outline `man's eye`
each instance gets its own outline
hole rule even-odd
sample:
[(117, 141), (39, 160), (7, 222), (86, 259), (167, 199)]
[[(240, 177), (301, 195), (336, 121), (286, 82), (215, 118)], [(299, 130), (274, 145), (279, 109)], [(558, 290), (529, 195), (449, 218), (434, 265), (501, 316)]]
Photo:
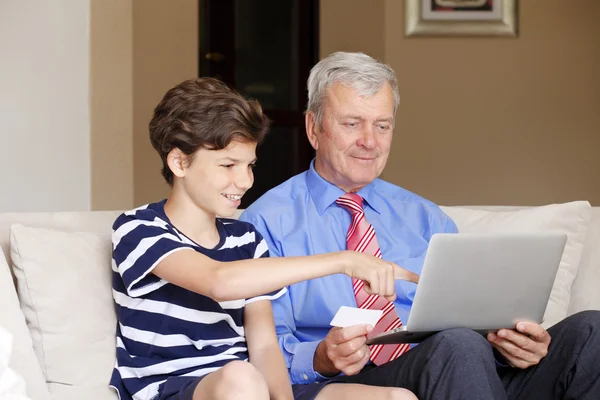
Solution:
[(359, 124), (355, 122), (349, 122), (345, 124), (348, 127), (353, 128), (357, 126)]
[(386, 131), (390, 129), (390, 126), (388, 125), (379, 125), (379, 129), (382, 130)]

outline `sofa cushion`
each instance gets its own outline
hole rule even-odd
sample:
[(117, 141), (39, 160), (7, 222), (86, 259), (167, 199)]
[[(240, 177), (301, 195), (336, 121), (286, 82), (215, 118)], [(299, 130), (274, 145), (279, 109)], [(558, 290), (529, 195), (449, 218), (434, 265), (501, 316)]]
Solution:
[(1, 326), (0, 327), (0, 397), (4, 399), (19, 400), (27, 400), (25, 385), (25, 381), (22, 376), (21, 376), (9, 367), (9, 362), (12, 357), (13, 338), (11, 332)]
[(25, 379), (27, 394), (31, 399), (50, 400), (50, 395), (46, 386), (44, 377), (40, 369), (32, 345), (32, 341), (26, 323), (25, 319), (19, 307), (19, 301), (13, 283), (13, 279), (1, 249), (0, 251), (0, 325), (7, 330), (12, 336), (13, 343), (12, 352), (8, 366), (13, 369)]
[(110, 233), (112, 224), (123, 211), (78, 211), (74, 212), (18, 212), (0, 213), (0, 246), (9, 265), (12, 265), (9, 248), (10, 236), (10, 227), (14, 224), (21, 224), (26, 226), (48, 228), (71, 232), (83, 232)]
[(11, 227), (10, 246), (21, 306), (31, 333), (34, 348), (47, 381), (61, 388), (61, 395), (52, 398), (68, 398), (64, 391), (95, 393), (93, 399), (114, 399), (116, 395), (108, 386), (115, 359), (115, 334), (116, 322), (111, 289), (111, 252), (110, 235), (85, 232), (67, 232), (44, 228), (35, 228), (16, 224)]
[(578, 272), (572, 287), (572, 293), (568, 311), (568, 315), (585, 310), (600, 310), (600, 292), (599, 288), (600, 282), (600, 208), (595, 206), (592, 210), (592, 216), (581, 261)]
[(543, 320), (543, 326), (548, 328), (566, 317), (570, 301), (572, 284), (577, 274), (590, 221), (591, 207), (589, 203), (584, 201), (578, 201), (562, 204), (556, 204), (517, 210), (495, 211), (462, 207), (442, 207), (443, 211), (453, 219), (461, 232), (466, 233), (547, 232), (552, 231), (567, 233), (567, 241)]

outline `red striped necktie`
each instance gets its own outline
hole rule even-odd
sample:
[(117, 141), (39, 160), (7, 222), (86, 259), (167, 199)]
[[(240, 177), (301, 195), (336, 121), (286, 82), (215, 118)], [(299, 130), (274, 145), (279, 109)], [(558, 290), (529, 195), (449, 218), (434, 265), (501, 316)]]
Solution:
[[(351, 214), (351, 223), (346, 238), (348, 250), (367, 253), (381, 259), (381, 253), (373, 227), (366, 219), (364, 214), (362, 197), (354, 193), (346, 193), (335, 202)], [(364, 289), (364, 282), (353, 278), (353, 288), (356, 301), (359, 308), (364, 309), (383, 310), (383, 315), (377, 323), (370, 335), (374, 335), (400, 327), (402, 324), (395, 310), (394, 304), (383, 297), (376, 295), (369, 295)], [(370, 345), (370, 358), (377, 366), (395, 359), (410, 349), (409, 344), (392, 344), (388, 345)]]

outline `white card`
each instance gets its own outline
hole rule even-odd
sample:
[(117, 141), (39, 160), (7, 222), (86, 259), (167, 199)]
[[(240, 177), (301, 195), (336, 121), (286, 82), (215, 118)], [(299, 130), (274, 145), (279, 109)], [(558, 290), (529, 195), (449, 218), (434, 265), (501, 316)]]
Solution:
[(362, 324), (367, 324), (374, 327), (383, 314), (383, 310), (377, 310), (361, 309), (353, 307), (341, 306), (329, 325), (340, 327), (344, 327)]

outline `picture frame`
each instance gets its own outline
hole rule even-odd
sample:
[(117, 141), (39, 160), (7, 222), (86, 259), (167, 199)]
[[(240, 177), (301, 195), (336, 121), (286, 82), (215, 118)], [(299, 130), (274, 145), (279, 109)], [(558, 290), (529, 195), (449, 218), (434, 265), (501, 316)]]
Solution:
[(516, 37), (518, 33), (517, 0), (405, 0), (405, 33), (406, 37), (425, 36), (483, 36)]

